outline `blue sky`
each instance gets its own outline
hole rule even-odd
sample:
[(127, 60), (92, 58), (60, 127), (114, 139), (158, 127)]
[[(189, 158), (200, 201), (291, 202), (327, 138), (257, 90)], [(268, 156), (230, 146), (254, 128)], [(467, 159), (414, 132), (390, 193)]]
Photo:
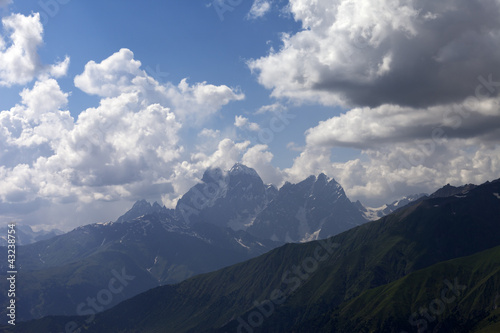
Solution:
[[(112, 2), (72, 0), (65, 4), (51, 1), (32, 1), (16, 2), (10, 7), (10, 11), (29, 15), (33, 12), (39, 12), (44, 26), (44, 45), (38, 50), (43, 63), (50, 63), (67, 55), (71, 57), (71, 63), (67, 75), (59, 80), (62, 89), (72, 93), (67, 107), (75, 119), (82, 110), (99, 105), (99, 98), (84, 93), (74, 86), (73, 78), (82, 72), (88, 60), (101, 61), (122, 48), (127, 48), (134, 52), (135, 58), (142, 62), (142, 69), (159, 81), (177, 83), (186, 78), (191, 82), (202, 82), (239, 88), (245, 93), (245, 99), (224, 107), (220, 116), (210, 124), (212, 128), (222, 129), (233, 124), (235, 116), (242, 114), (257, 122), (266, 123), (270, 117), (252, 115), (262, 106), (272, 104), (278, 100), (269, 97), (269, 91), (260, 85), (247, 66), (247, 61), (267, 54), (272, 46), (279, 50), (282, 33), (293, 34), (301, 29), (301, 24), (283, 10), (285, 3), (277, 2), (265, 18), (249, 19), (248, 14), (252, 5), (251, 1), (243, 1), (238, 5), (219, 5), (218, 9), (211, 1), (174, 1), (170, 2), (150, 1), (137, 2), (125, 1), (118, 6)], [(276, 135), (269, 144), (276, 150), (274, 163), (281, 168), (289, 167), (297, 153), (285, 147), (292, 141), (300, 145), (304, 144), (304, 132), (333, 113), (338, 112), (335, 108), (311, 104), (291, 107), (295, 119), (282, 135)], [(10, 108), (19, 101), (17, 94), (23, 87), (14, 87), (0, 102), (0, 109)], [(339, 157), (348, 156), (358, 153), (354, 150), (340, 153)]]
[(0, 0), (2, 19), (0, 53), (0, 140), (3, 148), (0, 158), (0, 220), (49, 227), (70, 228), (80, 224), (114, 219), (137, 199), (157, 200), (174, 207), (177, 198), (198, 181), (207, 167), (227, 168), (240, 161), (256, 169), (266, 182), (279, 186), (285, 181), (297, 182), (321, 171), (341, 182), (349, 197), (371, 206), (381, 205), (408, 194), (433, 191), (444, 184), (478, 183), (498, 177), (500, 169), (498, 90), (500, 77), (499, 3), (492, 0), (457, 1), (445, 0), (446, 6), (423, 0), (372, 3), (367, 0), (298, 0), (133, 1), (113, 2), (73, 0), (25, 1)]

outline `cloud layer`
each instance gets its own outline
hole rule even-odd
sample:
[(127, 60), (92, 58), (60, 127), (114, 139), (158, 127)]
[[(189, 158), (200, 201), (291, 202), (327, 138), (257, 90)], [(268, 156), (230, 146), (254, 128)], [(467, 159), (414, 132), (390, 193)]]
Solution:
[(475, 87), (478, 76), (491, 74), (495, 77), (500, 77), (500, 37), (499, 2), (495, 0), (447, 0), (443, 1), (419, 0), (396, 1), (342, 0), (333, 1), (317, 0), (290, 0), (289, 9), (296, 20), (302, 22), (303, 30), (293, 35), (283, 35), (283, 48), (269, 55), (249, 62), (249, 66), (258, 76), (259, 83), (272, 90), (274, 97), (285, 97), (298, 100), (319, 101), (327, 105), (364, 106), (376, 107), (385, 104), (419, 107), (460, 101), (469, 96)]

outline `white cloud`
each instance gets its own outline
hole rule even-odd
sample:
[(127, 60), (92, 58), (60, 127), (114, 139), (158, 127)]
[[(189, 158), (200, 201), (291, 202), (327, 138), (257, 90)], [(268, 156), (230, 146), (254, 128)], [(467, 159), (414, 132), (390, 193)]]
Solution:
[(161, 85), (141, 69), (141, 61), (135, 60), (132, 51), (126, 49), (122, 49), (98, 64), (92, 61), (87, 64), (83, 73), (75, 77), (75, 86), (89, 94), (93, 94), (103, 97), (114, 97), (123, 93), (134, 92), (140, 92), (150, 100), (172, 108), (179, 120), (187, 124), (200, 125), (208, 118), (230, 102), (244, 99), (244, 94), (237, 90), (224, 85), (217, 86), (202, 82), (190, 86), (185, 78), (177, 85), (169, 83)]
[(221, 107), (232, 101), (239, 101), (244, 99), (245, 95), (241, 92), (224, 85), (218, 86), (212, 85), (205, 82), (200, 83), (190, 86), (185, 78), (177, 86), (169, 85), (165, 93), (167, 98), (171, 101), (172, 105), (180, 119), (186, 122), (191, 121), (197, 124), (201, 123), (209, 117), (219, 111)]
[(255, 145), (247, 150), (241, 159), (242, 163), (250, 167), (254, 168), (261, 177), (266, 184), (271, 184), (282, 185), (284, 176), (280, 170), (272, 165), (273, 154), (269, 151), (267, 145)]
[(248, 124), (248, 118), (242, 117), (244, 116), (237, 116), (239, 115), (235, 116), (235, 120), (234, 125), (237, 127), (243, 127)]
[(383, 105), (376, 108), (357, 108), (322, 122), (317, 126), (308, 130), (306, 134), (306, 142), (311, 146), (347, 147), (364, 149), (369, 148), (374, 148), (382, 144), (411, 142), (415, 140), (432, 139), (435, 135), (445, 136), (449, 138), (475, 138), (479, 140), (496, 142), (500, 141), (500, 133), (498, 125), (500, 124), (500, 98), (487, 98), (483, 99), (469, 98), (465, 102), (446, 105), (440, 105), (421, 109), (391, 105)]
[(200, 137), (204, 137), (213, 139), (219, 137), (220, 135), (220, 131), (218, 130), (216, 130), (205, 128), (200, 132), (199, 132), (198, 136)]
[(447, 0), (438, 2), (426, 0), (402, 1), (336, 0), (291, 0), (288, 8), (296, 20), (302, 23), (304, 29), (292, 35), (283, 34), (283, 45), (279, 51), (271, 51), (269, 55), (248, 62), (251, 70), (258, 75), (259, 82), (272, 91), (272, 97), (287, 98), (300, 102), (307, 101), (319, 102), (326, 105), (361, 106), (374, 107), (385, 104), (393, 104), (417, 107), (458, 102), (472, 94), (478, 76), (492, 74), (496, 78), (500, 77), (500, 25), (497, 19), (500, 13), (499, 1), (465, 0)]
[(271, 8), (271, 4), (269, 0), (255, 0), (253, 3), (251, 8), (247, 16), (248, 19), (255, 19), (263, 17), (263, 16), (269, 12)]
[(67, 103), (68, 94), (62, 92), (54, 79), (47, 79), (47, 80), (36, 82), (32, 89), (25, 89), (21, 92), (22, 102), (9, 110), (0, 112), (0, 141), (4, 143), (3, 152), (0, 152), (0, 162), (4, 165), (11, 165), (13, 161), (24, 162), (30, 162), (25, 156), (29, 155), (33, 158), (52, 153), (50, 149), (55, 149), (61, 138), (64, 134), (72, 128), (73, 124), (73, 120), (68, 111), (61, 110)]
[[(103, 97), (114, 97), (124, 93), (136, 91), (140, 88), (139, 83), (145, 83), (146, 78), (146, 74), (140, 69), (141, 65), (140, 61), (135, 60), (133, 52), (127, 49), (123, 49), (115, 53), (100, 63), (99, 64), (93, 61), (88, 62), (85, 66), (84, 72), (76, 76), (74, 80), (75, 86), (87, 93), (97, 95)], [(148, 81), (149, 84), (154, 85), (154, 82)], [(142, 82), (137, 82), (142, 78)]]
[(17, 84), (25, 84), (31, 81), (36, 77), (50, 75), (54, 77), (65, 76), (69, 65), (69, 56), (62, 61), (53, 65), (43, 65), (40, 61), (37, 50), (42, 43), (43, 26), (40, 22), (40, 15), (37, 13), (29, 16), (25, 16), (20, 14), (13, 14), (2, 19), (3, 30), (8, 36), (7, 40), (0, 36), (0, 86), (11, 86)]
[[(460, 185), (468, 183), (480, 184), (488, 180), (496, 179), (500, 173), (500, 151), (498, 126), (491, 134), (484, 133), (489, 138), (476, 138), (473, 134), (467, 135), (469, 131), (474, 131), (467, 123), (475, 118), (462, 118), (462, 125), (455, 127), (434, 127), (430, 124), (424, 126), (424, 131), (411, 133), (410, 118), (404, 121), (404, 125), (390, 128), (395, 119), (387, 118), (388, 124), (383, 123), (385, 118), (378, 119), (370, 118), (366, 124), (371, 120), (371, 127), (364, 124), (361, 117), (357, 118), (360, 124), (359, 133), (346, 133), (344, 137), (340, 134), (344, 121), (335, 122), (342, 117), (332, 119), (308, 131), (307, 145), (299, 156), (294, 161), (293, 166), (285, 171), (289, 180), (296, 181), (309, 175), (324, 172), (342, 184), (351, 199), (358, 199), (370, 205), (381, 205), (408, 194), (425, 192), (429, 193), (446, 184)], [(331, 150), (338, 146), (357, 147), (362, 149), (361, 157), (342, 162), (336, 162)], [(405, 129), (409, 136), (417, 135), (410, 140), (403, 135)], [(456, 125), (460, 125), (456, 114), (452, 116)], [(427, 137), (423, 135), (425, 128), (429, 130)], [(379, 142), (373, 146), (370, 141)], [(353, 129), (347, 125), (346, 129)], [(462, 131), (462, 135), (456, 135)]]
[(261, 107), (257, 110), (256, 114), (263, 114), (269, 112), (280, 112), (286, 110), (286, 107), (282, 104), (279, 102), (277, 102), (269, 105), (265, 105)]
[(258, 131), (260, 130), (260, 126), (256, 123), (250, 122), (248, 118), (242, 116), (236, 115), (235, 118), (234, 126), (238, 127), (239, 128), (246, 129), (252, 131)]

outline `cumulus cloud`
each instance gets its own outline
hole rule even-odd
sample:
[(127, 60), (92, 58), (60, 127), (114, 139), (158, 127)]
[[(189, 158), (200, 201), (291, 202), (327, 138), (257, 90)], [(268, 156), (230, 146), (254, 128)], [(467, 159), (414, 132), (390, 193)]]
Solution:
[(139, 92), (150, 100), (155, 101), (172, 108), (179, 119), (184, 122), (199, 125), (210, 116), (219, 111), (222, 107), (230, 102), (244, 99), (244, 93), (224, 85), (216, 86), (203, 82), (190, 85), (185, 78), (177, 85), (170, 83), (160, 84), (141, 69), (141, 62), (134, 59), (134, 53), (128, 49), (122, 49), (100, 63), (91, 61), (86, 65), (83, 73), (76, 76), (74, 81), (76, 86), (85, 92), (103, 97), (114, 97), (123, 93), (134, 92)]
[(284, 34), (282, 49), (248, 63), (250, 69), (258, 75), (259, 83), (272, 90), (272, 96), (302, 101), (320, 102), (327, 105), (364, 106), (376, 107), (385, 104), (418, 107), (459, 102), (473, 93), (478, 76), (491, 74), (496, 78), (500, 77), (500, 23), (498, 19), (500, 5), (499, 1), (477, 0), (449, 0), (437, 2), (428, 0), (400, 1), (338, 0), (290, 0), (289, 9), (296, 20), (302, 22), (303, 30), (291, 35)]
[(345, 189), (351, 200), (360, 200), (365, 204), (373, 206), (379, 206), (406, 195), (425, 192), (430, 193), (448, 183), (456, 186), (469, 183), (480, 184), (489, 180), (497, 179), (500, 172), (500, 149), (498, 145), (485, 144), (463, 139), (454, 139), (434, 142), (426, 141), (418, 141), (409, 143), (386, 145), (375, 150), (363, 150), (361, 157), (343, 162), (337, 162), (332, 156), (332, 148), (322, 147), (308, 147), (295, 159), (292, 167), (284, 170), (288, 180), (297, 181), (311, 174), (317, 174), (323, 172), (337, 180)]
[(481, 141), (500, 142), (500, 98), (489, 98), (480, 100), (476, 98), (470, 98), (464, 103), (434, 106), (422, 109), (397, 106), (393, 105), (383, 105), (376, 108), (355, 108), (345, 113), (322, 122), (317, 126), (308, 130), (306, 134), (307, 145), (316, 146), (345, 147), (364, 149), (373, 148), (383, 144), (412, 142), (416, 140), (430, 139), (436, 136), (451, 138), (474, 138)]
[(260, 18), (264, 16), (269, 12), (271, 8), (271, 4), (270, 1), (266, 0), (255, 0), (253, 3), (251, 8), (247, 16), (248, 19), (255, 19)]
[(11, 86), (17, 84), (25, 84), (31, 81), (36, 77), (49, 75), (53, 77), (65, 76), (69, 65), (69, 57), (54, 65), (43, 65), (40, 60), (37, 51), (38, 48), (42, 43), (43, 26), (40, 22), (40, 15), (37, 13), (29, 16), (25, 16), (21, 14), (13, 14), (2, 19), (3, 29), (7, 36), (7, 38), (0, 36), (0, 86)]
[(234, 125), (239, 128), (246, 129), (252, 131), (258, 131), (260, 130), (260, 126), (256, 123), (250, 122), (248, 118), (241, 116), (237, 115), (236, 117), (235, 115), (235, 120)]
[(268, 150), (270, 148), (266, 145), (259, 144), (249, 148), (242, 157), (242, 163), (250, 167), (254, 168), (261, 177), (265, 183), (270, 184), (274, 184), (279, 186), (283, 183), (284, 175), (282, 171), (272, 165), (273, 154)]
[(54, 79), (47, 79), (36, 83), (32, 89), (24, 89), (20, 94), (22, 98), (21, 103), (8, 110), (0, 112), (0, 141), (3, 145), (0, 155), (0, 164), (6, 167), (29, 163), (41, 156), (47, 156), (51, 155), (63, 136), (73, 127), (73, 119), (68, 111), (63, 109), (67, 103), (68, 94), (62, 92)]
[(279, 102), (277, 102), (269, 105), (265, 105), (259, 108), (256, 112), (256, 114), (264, 114), (270, 112), (275, 112), (273, 113), (280, 112), (286, 110), (286, 106)]

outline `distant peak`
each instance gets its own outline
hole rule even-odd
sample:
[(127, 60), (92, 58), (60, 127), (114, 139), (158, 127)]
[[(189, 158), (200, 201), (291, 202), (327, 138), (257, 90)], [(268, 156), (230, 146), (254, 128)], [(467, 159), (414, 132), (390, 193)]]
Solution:
[(134, 203), (133, 208), (144, 207), (148, 207), (152, 205), (147, 201), (145, 199), (141, 199), (143, 200), (140, 200)]
[(217, 168), (208, 168), (204, 173), (202, 179), (203, 182), (208, 183), (213, 182), (213, 181), (217, 182), (221, 181), (224, 177), (224, 173), (220, 168), (216, 167)]
[(250, 168), (240, 163), (236, 163), (230, 170), (229, 173), (232, 175), (243, 174), (247, 174), (256, 177), (260, 177), (257, 173), (253, 168)]
[(323, 173), (322, 173), (318, 175), (317, 180), (319, 182), (323, 182), (327, 183), (329, 181), (329, 177), (327, 176)]

